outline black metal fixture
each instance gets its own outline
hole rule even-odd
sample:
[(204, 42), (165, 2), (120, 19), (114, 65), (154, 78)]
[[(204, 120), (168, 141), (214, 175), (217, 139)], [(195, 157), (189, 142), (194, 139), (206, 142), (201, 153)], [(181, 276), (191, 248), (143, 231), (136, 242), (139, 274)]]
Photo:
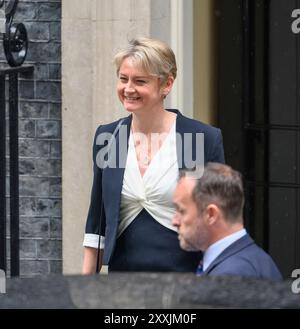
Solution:
[[(34, 69), (33, 65), (23, 65), (27, 54), (28, 44), (27, 32), (25, 26), (21, 23), (14, 23), (13, 20), (18, 4), (18, 0), (0, 0), (0, 37), (3, 37), (4, 52), (9, 65), (0, 66), (0, 269), (6, 272), (8, 259), (10, 258), (10, 276), (19, 276), (20, 259), (19, 254), (19, 168), (18, 135), (19, 131), (18, 127), (19, 85), (19, 78), (31, 77)], [(9, 258), (6, 251), (7, 247), (7, 223), (8, 219), (10, 227), (9, 234), (10, 247)], [(6, 151), (8, 145), (9, 171), (9, 182), (7, 180), (6, 159), (7, 156)], [(9, 199), (10, 216), (8, 216), (6, 203)], [(8, 134), (6, 134), (6, 122), (8, 118), (9, 124)], [(8, 194), (6, 187), (7, 181), (9, 185)], [(9, 143), (6, 142), (9, 136)]]
[[(18, 125), (18, 105), (19, 101), (18, 82), (20, 74), (23, 78), (32, 75), (34, 66), (24, 65), (20, 67), (11, 67), (0, 69), (0, 269), (6, 272), (7, 268), (7, 254), (6, 250), (7, 246), (7, 220), (8, 220), (6, 203), (9, 199), (10, 217), (9, 221), (10, 223), (9, 237), (10, 243), (10, 276), (19, 276), (19, 265), (20, 261), (19, 256), (19, 155), (18, 134), (19, 130)], [(6, 182), (6, 149), (8, 145), (10, 180)], [(6, 101), (8, 98), (8, 117), (9, 121), (8, 134), (6, 132)], [(6, 188), (7, 183), (9, 183), (9, 192), (7, 195)], [(6, 142), (7, 134), (9, 137), (9, 142), (6, 147)]]
[[(28, 41), (27, 32), (25, 27), (23, 23), (13, 23), (13, 19), (18, 5), (18, 0), (10, 0), (5, 7), (5, 33), (3, 33), (3, 42), (4, 50), (7, 61), (10, 66), (14, 67), (21, 66), (24, 62), (26, 58), (28, 47)], [(5, 5), (6, 1), (0, 0), (0, 9)]]

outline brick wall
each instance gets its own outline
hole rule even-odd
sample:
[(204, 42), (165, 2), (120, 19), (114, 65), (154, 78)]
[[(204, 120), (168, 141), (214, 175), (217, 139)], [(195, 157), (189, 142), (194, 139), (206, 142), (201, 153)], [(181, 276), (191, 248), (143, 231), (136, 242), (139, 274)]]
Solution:
[[(60, 33), (61, 23), (61, 0), (20, 0), (15, 17), (16, 22), (21, 21), (26, 25), (30, 42), (26, 63), (35, 65), (34, 73), (32, 79), (21, 79), (19, 83), (19, 135), (20, 177), (20, 276), (27, 276), (62, 272), (62, 254), (61, 195), (61, 37)], [(4, 62), (3, 48), (0, 44), (0, 61)]]

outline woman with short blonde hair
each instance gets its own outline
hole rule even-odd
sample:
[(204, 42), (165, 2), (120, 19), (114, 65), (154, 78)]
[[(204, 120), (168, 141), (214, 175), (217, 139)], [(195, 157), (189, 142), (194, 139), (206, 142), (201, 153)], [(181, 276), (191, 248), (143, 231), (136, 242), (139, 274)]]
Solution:
[[(172, 49), (164, 42), (148, 38), (139, 38), (129, 42), (128, 46), (117, 53), (114, 59), (118, 78), (117, 87), (117, 94), (124, 108), (131, 115), (112, 123), (99, 126), (96, 132), (93, 147), (94, 175), (90, 206), (87, 219), (84, 242), (84, 257), (83, 274), (90, 274), (96, 272), (97, 249), (100, 248), (100, 268), (102, 263), (108, 265), (109, 271), (171, 271), (184, 272), (195, 271), (201, 257), (201, 253), (186, 252), (180, 249), (176, 230), (171, 223), (175, 210), (172, 199), (180, 169), (185, 167), (186, 162), (184, 158), (187, 153), (197, 160), (197, 149), (204, 151), (204, 162), (224, 162), (222, 138), (220, 130), (183, 116), (178, 110), (166, 110), (163, 102), (170, 92), (177, 75), (176, 59)], [(104, 134), (112, 134), (117, 155), (116, 167), (101, 167), (97, 161), (107, 144), (99, 142)], [(197, 134), (204, 134), (204, 145), (197, 145)], [(183, 140), (187, 135), (192, 136), (188, 141)]]

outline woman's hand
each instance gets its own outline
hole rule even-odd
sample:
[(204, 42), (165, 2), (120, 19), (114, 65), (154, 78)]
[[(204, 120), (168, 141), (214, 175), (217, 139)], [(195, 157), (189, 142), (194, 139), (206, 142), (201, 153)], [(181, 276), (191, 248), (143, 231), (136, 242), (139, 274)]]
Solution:
[[(96, 273), (97, 255), (97, 249), (88, 247), (85, 247), (84, 250), (84, 254), (83, 265), (82, 274), (85, 275), (94, 274)], [(101, 269), (102, 265), (102, 261), (103, 249), (100, 250), (99, 259), (99, 272)]]

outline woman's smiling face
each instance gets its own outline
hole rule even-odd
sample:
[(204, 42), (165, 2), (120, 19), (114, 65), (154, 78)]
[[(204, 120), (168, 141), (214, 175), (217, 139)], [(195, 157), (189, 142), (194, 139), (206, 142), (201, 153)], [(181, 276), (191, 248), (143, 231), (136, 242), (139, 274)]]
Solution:
[(160, 79), (157, 75), (152, 75), (145, 71), (141, 66), (134, 63), (131, 58), (125, 58), (120, 67), (118, 76), (117, 91), (120, 100), (126, 110), (133, 113), (137, 112), (146, 111), (163, 108), (164, 95), (163, 90), (164, 89), (161, 85)]

